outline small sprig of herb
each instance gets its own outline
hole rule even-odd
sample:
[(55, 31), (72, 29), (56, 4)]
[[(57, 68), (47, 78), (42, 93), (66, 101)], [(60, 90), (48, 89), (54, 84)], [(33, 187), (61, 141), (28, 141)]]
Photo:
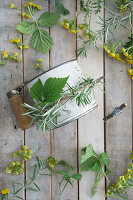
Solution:
[(36, 8), (32, 2), (28, 2), (30, 3), (26, 4), (26, 8), (28, 9), (28, 13), (31, 17), (33, 21), (32, 22), (22, 21), (21, 24), (17, 25), (16, 29), (20, 32), (24, 34), (32, 34), (30, 41), (30, 43), (31, 47), (32, 47), (38, 51), (44, 54), (46, 54), (49, 50), (51, 47), (53, 43), (53, 40), (47, 31), (41, 28), (42, 27), (51, 27), (56, 24), (60, 16), (58, 13), (52, 13), (46, 12), (42, 14), (41, 15), (37, 20), (34, 16), (35, 11), (35, 7)]
[[(94, 88), (97, 84), (99, 82), (102, 80), (102, 77), (95, 81), (91, 78), (85, 79), (82, 80), (84, 81), (78, 84), (78, 85), (74, 87), (67, 84), (68, 77), (64, 78), (51, 78), (47, 79), (45, 83), (43, 84), (39, 78), (36, 83), (30, 88), (30, 94), (33, 99), (34, 103), (34, 105), (32, 106), (28, 104), (24, 103), (24, 107), (28, 108), (28, 112), (22, 115), (27, 115), (31, 117), (30, 127), (34, 123), (37, 127), (37, 129), (42, 129), (44, 133), (46, 130), (53, 129), (57, 127), (58, 127), (58, 118), (63, 107), (67, 101), (72, 101), (76, 100), (77, 105), (80, 106), (80, 105), (85, 106), (91, 103), (92, 99), (92, 95), (94, 95)], [(66, 86), (65, 92), (63, 89)]]
[(92, 145), (90, 143), (87, 148), (82, 149), (83, 154), (81, 158), (81, 170), (80, 170), (81, 172), (90, 171), (88, 170), (94, 171), (96, 172), (96, 176), (94, 185), (92, 189), (92, 196), (94, 196), (97, 191), (98, 185), (102, 178), (105, 177), (107, 178), (107, 175), (112, 172), (108, 169), (110, 161), (107, 154), (106, 153), (102, 153), (99, 155), (95, 152)]
[(63, 2), (62, 4), (62, 0), (55, 0), (55, 7), (58, 13), (61, 14), (66, 15), (70, 14), (70, 11), (64, 7)]
[[(54, 158), (52, 157), (49, 158), (44, 160), (40, 160), (37, 156), (36, 158), (36, 162), (37, 162), (33, 167), (33, 172), (32, 176), (28, 176), (30, 177), (22, 183), (14, 181), (12, 183), (12, 189), (11, 193), (8, 189), (5, 189), (1, 190), (2, 197), (1, 200), (13, 200), (11, 199), (17, 198), (23, 200), (23, 198), (19, 196), (20, 191), (25, 190), (23, 189), (29, 190), (34, 192), (38, 192), (40, 191), (40, 187), (36, 184), (36, 181), (37, 177), (42, 176), (55, 176), (55, 179), (56, 177), (59, 188), (59, 195), (58, 199), (61, 200), (63, 195), (63, 193), (68, 184), (73, 185), (72, 183), (72, 179), (79, 180), (77, 181), (81, 180), (82, 176), (80, 173), (73, 173), (73, 168), (70, 164), (63, 160), (59, 162)], [(60, 170), (55, 169), (56, 166), (64, 167), (64, 169)], [(48, 170), (49, 172), (49, 173), (47, 172)]]

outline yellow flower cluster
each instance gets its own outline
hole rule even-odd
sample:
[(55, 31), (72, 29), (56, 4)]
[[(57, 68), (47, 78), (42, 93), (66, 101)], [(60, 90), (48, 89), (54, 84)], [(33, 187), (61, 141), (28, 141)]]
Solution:
[(131, 54), (129, 54), (129, 52), (130, 48), (124, 49), (126, 48), (122, 48), (122, 51), (124, 55), (127, 59), (127, 63), (129, 64), (133, 64), (133, 58)]
[(39, 59), (37, 60), (38, 62), (35, 67), (36, 71), (38, 69), (41, 69), (43, 72), (44, 70), (42, 66), (43, 59)]
[(80, 31), (76, 26), (74, 22), (75, 21), (69, 21), (69, 19), (65, 19), (63, 20), (65, 21), (61, 22), (61, 26), (62, 26), (66, 29), (71, 33), (74, 33), (75, 34)]
[(11, 165), (10, 163), (9, 167), (6, 168), (6, 173), (9, 173), (7, 174), (12, 173), (15, 175), (18, 175), (22, 173), (23, 173), (24, 163), (18, 162), (20, 161), (15, 161), (17, 162), (11, 162)]
[(29, 2), (25, 5), (26, 9), (29, 5), (30, 6), (33, 8), (37, 8), (35, 9), (41, 10), (41, 7), (38, 5), (33, 3), (33, 2)]
[[(133, 187), (132, 180), (133, 182), (133, 163), (132, 163), (128, 165), (127, 171), (125, 175), (120, 176), (118, 181), (117, 182), (110, 185), (107, 191), (106, 196), (107, 197), (114, 197), (118, 198), (121, 197), (121, 196), (126, 194), (126, 189), (132, 187)], [(133, 151), (130, 158), (132, 161), (133, 159)]]
[(120, 13), (122, 13), (126, 11), (127, 9), (127, 5), (126, 7), (127, 3), (128, 0), (124, 0), (123, 2), (124, 3), (120, 5)]
[(14, 54), (12, 55), (7, 54), (7, 52), (5, 49), (2, 54), (4, 60), (8, 59), (9, 58), (12, 62), (16, 61), (20, 63), (21, 62), (21, 58), (19, 57), (19, 53), (18, 52), (14, 52)]
[(120, 56), (120, 54), (116, 53), (116, 49), (118, 48), (114, 47), (113, 49), (113, 45), (109, 44), (104, 44), (104, 46), (103, 46), (105, 50), (111, 58), (112, 56), (113, 58), (118, 60), (122, 62), (123, 64), (125, 62), (124, 59), (123, 60)]
[(56, 164), (57, 166), (58, 162), (57, 161), (54, 157), (50, 157), (48, 163), (48, 164), (50, 168), (54, 168)]
[(16, 44), (16, 46), (20, 49), (28, 49), (29, 48), (25, 43), (21, 44), (21, 40), (20, 39), (16, 39), (12, 38), (13, 39), (9, 42)]
[(32, 157), (33, 151), (32, 150), (28, 150), (28, 148), (25, 144), (24, 146), (23, 144), (22, 149), (18, 150), (17, 152), (13, 154), (13, 157), (16, 158), (21, 157), (23, 161), (27, 161), (25, 160), (33, 158)]
[(10, 191), (9, 190), (5, 188), (6, 189), (1, 190), (1, 194), (5, 195), (10, 193)]
[(22, 17), (24, 18), (31, 19), (31, 16), (27, 13), (23, 13), (22, 11)]
[(14, 62), (16, 61), (20, 63), (21, 61), (21, 57), (19, 57), (19, 53), (18, 52), (14, 52), (14, 54), (12, 55), (10, 55), (10, 59), (13, 63)]

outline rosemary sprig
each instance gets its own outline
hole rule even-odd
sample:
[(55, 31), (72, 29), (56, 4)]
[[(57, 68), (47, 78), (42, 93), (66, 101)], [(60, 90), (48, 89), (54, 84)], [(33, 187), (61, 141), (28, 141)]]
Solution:
[[(40, 103), (39, 100), (40, 98), (37, 96), (38, 99), (34, 99), (34, 105), (32, 106), (28, 104), (24, 103), (26, 104), (22, 105), (28, 108), (28, 112), (23, 115), (27, 115), (31, 117), (31, 122), (29, 126), (33, 125), (34, 123), (37, 127), (37, 129), (42, 129), (43, 131), (44, 132), (50, 129), (53, 129), (58, 127), (58, 118), (64, 105), (65, 105), (67, 101), (72, 101), (76, 100), (77, 105), (80, 106), (80, 105), (85, 106), (88, 104), (90, 104), (92, 99), (92, 95), (94, 95), (94, 87), (104, 78), (102, 77), (94, 81), (92, 78), (84, 79), (83, 78), (83, 82), (79, 83), (77, 86), (73, 87), (67, 84), (67, 90), (61, 92), (61, 96), (53, 103), (47, 102), (49, 103), (43, 102), (45, 103)], [(36, 92), (36, 88), (34, 85), (33, 87), (35, 90)], [(49, 91), (50, 95), (52, 92), (50, 89)], [(42, 93), (41, 89), (39, 93), (42, 94)], [(37, 83), (36, 81), (35, 85)], [(48, 78), (47, 81), (49, 80)]]

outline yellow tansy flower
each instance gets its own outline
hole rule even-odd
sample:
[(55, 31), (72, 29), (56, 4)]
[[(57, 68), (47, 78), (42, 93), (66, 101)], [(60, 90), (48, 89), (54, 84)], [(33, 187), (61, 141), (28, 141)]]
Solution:
[(84, 24), (79, 24), (79, 27), (83, 30), (87, 30), (87, 29)]
[(23, 13), (22, 11), (22, 17), (24, 17), (28, 19), (31, 19), (31, 16), (27, 13)]
[(9, 42), (14, 43), (15, 39), (13, 37), (12, 40)]
[(17, 9), (17, 8), (14, 3), (11, 3), (10, 5), (10, 9)]
[(4, 50), (2, 53), (2, 55), (5, 55), (7, 52), (7, 50)]
[(28, 150), (28, 146), (24, 145), (23, 144), (22, 149), (27, 150)]
[(20, 41), (20, 39), (15, 39), (14, 41), (17, 45)]
[(24, 46), (23, 49), (28, 49), (30, 47), (28, 46)]
[(43, 59), (38, 59), (38, 62), (43, 62)]
[(2, 53), (3, 57), (3, 59), (7, 59), (9, 55), (8, 55), (6, 50), (5, 49)]
[(35, 67), (35, 69), (38, 69), (39, 68), (39, 64), (37, 63)]
[(132, 81), (133, 79), (133, 69), (129, 69), (127, 70), (129, 75), (130, 76), (131, 76)]
[(6, 189), (1, 190), (1, 194), (6, 195), (4, 194), (9, 194), (11, 192), (9, 190), (5, 188)]
[(19, 49), (23, 49), (23, 46), (21, 45), (18, 46)]

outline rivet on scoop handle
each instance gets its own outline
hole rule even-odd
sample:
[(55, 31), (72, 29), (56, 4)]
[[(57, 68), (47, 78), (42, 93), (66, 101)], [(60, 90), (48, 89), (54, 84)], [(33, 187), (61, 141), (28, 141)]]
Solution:
[(21, 94), (17, 93), (19, 94), (16, 94), (10, 97), (9, 99), (12, 105), (15, 115), (19, 125), (22, 130), (25, 130), (29, 128), (29, 125), (31, 121), (31, 118), (28, 116), (24, 115), (22, 115), (28, 111), (29, 110), (25, 107), (21, 105), (24, 103), (21, 97)]

